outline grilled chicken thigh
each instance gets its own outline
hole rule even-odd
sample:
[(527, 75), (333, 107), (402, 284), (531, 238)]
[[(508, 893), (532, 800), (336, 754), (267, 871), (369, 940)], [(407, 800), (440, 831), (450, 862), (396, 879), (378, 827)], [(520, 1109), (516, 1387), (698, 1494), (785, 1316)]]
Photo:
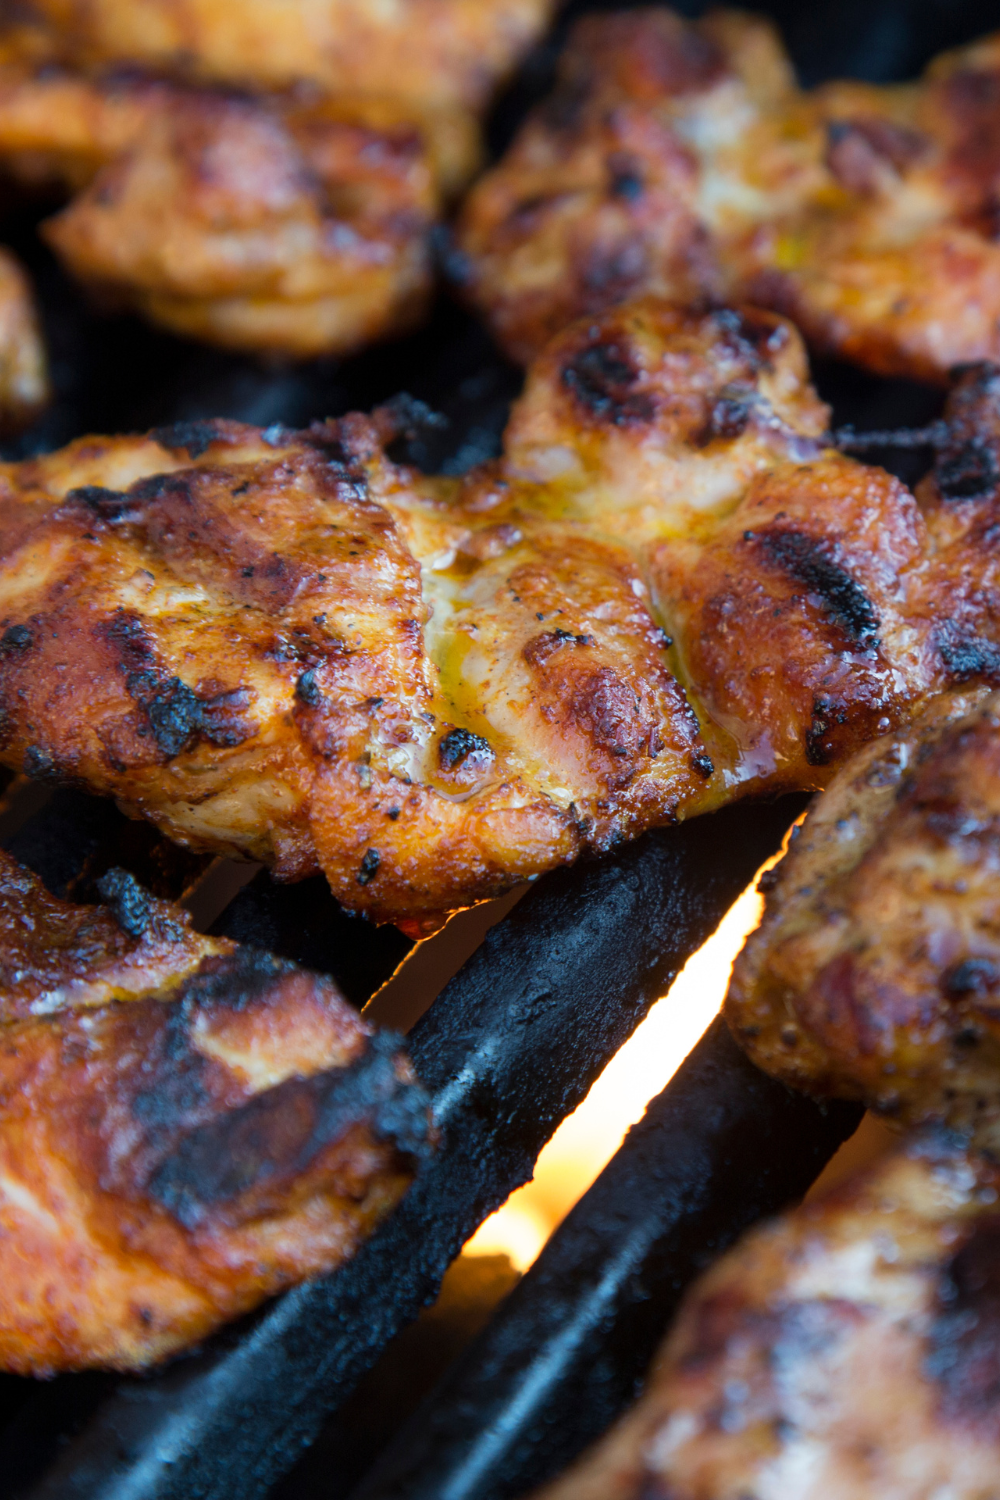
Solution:
[(10, 252), (0, 249), (0, 432), (15, 431), (27, 425), (47, 403), (50, 395), (46, 352), (29, 282), (19, 263)]
[(138, 1369), (175, 1352), (284, 1287), (339, 1265), (401, 1196), (429, 1142), (427, 1103), (392, 1033), (373, 1034), (329, 982), (266, 954), (194, 933), (183, 910), (153, 898), (120, 869), (103, 877), (104, 908), (76, 906), (50, 896), (33, 875), (0, 856), (0, 1368), (31, 1375), (92, 1366)]
[(1000, 694), (944, 694), (919, 721), (874, 743), (845, 765), (813, 809), (776, 876), (763, 921), (737, 962), (725, 1012), (737, 1038), (760, 1067), (809, 1092), (859, 1098), (901, 1123), (941, 1119), (995, 1152), (1000, 1150), (1000, 712)]
[(65, 186), (75, 194), (66, 208), (43, 224), (43, 235), (72, 272), (107, 298), (126, 303), (172, 330), (231, 348), (304, 357), (347, 350), (413, 323), (424, 308), (431, 284), (428, 235), (439, 204), (432, 164), (418, 128), (389, 106), (254, 98), (123, 76), (92, 80), (53, 68), (0, 65), (0, 162), (24, 183)]
[(993, 1500), (1000, 1471), (1000, 1384), (997, 1373), (1000, 1332), (1000, 1173), (989, 1159), (967, 1156), (946, 1141), (916, 1140), (827, 1196), (750, 1233), (689, 1292), (636, 1408), (562, 1480), (544, 1491), (544, 1500), (944, 1500)]
[(391, 462), (384, 444), (414, 416), (407, 406), (328, 422), (299, 433), (221, 421), (182, 424), (141, 437), (84, 439), (46, 457), (0, 468), (0, 754), (7, 765), (103, 791), (188, 846), (261, 858), (288, 879), (323, 869), (339, 901), (381, 920), (422, 919), (497, 893), (558, 864), (748, 792), (822, 786), (837, 763), (948, 685), (1000, 673), (992, 604), (994, 514), (1000, 501), (1000, 375), (972, 370), (951, 398), (953, 447), (942, 452), (920, 507), (900, 481), (822, 446), (827, 414), (808, 386), (801, 343), (793, 329), (770, 312), (688, 314), (652, 300), (569, 330), (536, 365), (508, 428), (505, 457), (458, 480), (424, 478)]
[(529, 119), (503, 161), (474, 188), (458, 225), (456, 270), (509, 353), (523, 361), (571, 319), (649, 291), (679, 300), (738, 299), (772, 307), (793, 318), (813, 344), (879, 372), (942, 380), (954, 364), (1000, 357), (1000, 245), (997, 241), (1000, 176), (1000, 34), (938, 59), (919, 83), (878, 87), (850, 81), (801, 92), (771, 23), (733, 11), (716, 11), (693, 23), (659, 7), (585, 17), (572, 34), (556, 91)]

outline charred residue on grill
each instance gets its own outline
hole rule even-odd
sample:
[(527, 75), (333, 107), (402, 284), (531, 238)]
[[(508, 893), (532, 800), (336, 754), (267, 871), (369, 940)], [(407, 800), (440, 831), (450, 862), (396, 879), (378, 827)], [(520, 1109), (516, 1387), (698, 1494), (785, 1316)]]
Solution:
[(801, 531), (790, 529), (761, 530), (744, 532), (744, 540), (758, 545), (769, 559), (818, 598), (827, 614), (843, 631), (850, 640), (864, 650), (878, 649), (879, 618), (873, 604), (862, 587), (839, 562), (830, 556), (826, 543)]

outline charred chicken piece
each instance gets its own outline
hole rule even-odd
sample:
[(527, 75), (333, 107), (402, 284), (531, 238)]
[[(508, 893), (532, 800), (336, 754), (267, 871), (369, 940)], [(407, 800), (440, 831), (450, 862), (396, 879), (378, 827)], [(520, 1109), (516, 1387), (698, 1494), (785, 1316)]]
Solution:
[(7, 32), (25, 51), (44, 54), (85, 69), (131, 65), (185, 80), (263, 90), (283, 89), (305, 83), (331, 97), (393, 104), (434, 138), (445, 175), (453, 187), (469, 174), (477, 154), (476, 117), (482, 114), (495, 91), (546, 26), (559, 0), (395, 0), (390, 6), (365, 0), (32, 0), (18, 8), (18, 25)]
[(735, 1035), (758, 1066), (808, 1092), (861, 1099), (901, 1124), (940, 1119), (991, 1150), (1000, 1150), (1000, 726), (1000, 695), (946, 694), (916, 723), (874, 743), (845, 765), (812, 811), (779, 871), (762, 921), (736, 965), (725, 1012)]
[(660, 7), (583, 18), (571, 36), (555, 94), (533, 114), (503, 161), (472, 192), (458, 226), (456, 269), (507, 351), (524, 361), (568, 320), (649, 291), (681, 300), (748, 300), (793, 317), (812, 344), (876, 371), (941, 381), (955, 364), (1000, 357), (1000, 34), (938, 59), (918, 83), (878, 87), (850, 81), (801, 92), (772, 25), (739, 12), (717, 11), (691, 23)]
[(401, 1197), (429, 1143), (428, 1103), (392, 1033), (373, 1034), (328, 981), (268, 955), (194, 933), (183, 910), (149, 896), (124, 870), (112, 871), (101, 881), (106, 907), (75, 906), (50, 896), (33, 875), (0, 853), (0, 1369), (38, 1376), (90, 1366), (140, 1369), (187, 1346), (284, 1287), (337, 1267)]
[[(770, 312), (687, 313), (651, 300), (567, 331), (536, 364), (508, 428), (505, 458), (457, 480), (424, 478), (389, 461), (384, 446), (414, 415), (401, 407), (290, 431), (218, 421), (180, 424), (142, 438), (86, 439), (42, 458), (0, 469), (0, 756), (9, 766), (103, 791), (190, 847), (261, 858), (288, 879), (323, 869), (338, 900), (379, 920), (421, 919), (496, 894), (559, 864), (750, 791), (822, 786), (837, 763), (949, 684), (1000, 674), (989, 599), (998, 486), (959, 501), (928, 488), (923, 509), (897, 479), (823, 448), (827, 414), (810, 389), (797, 333)], [(1000, 435), (1000, 376), (972, 371), (956, 394), (958, 458), (968, 450), (989, 467)]]
[(544, 1491), (544, 1500), (884, 1500), (982, 1500), (995, 1494), (1000, 1455), (1000, 1383), (996, 1376), (1000, 1330), (1000, 1173), (988, 1158), (966, 1155), (947, 1140), (917, 1139), (827, 1196), (750, 1233), (690, 1290), (637, 1405), (565, 1478)]
[(46, 351), (28, 278), (15, 257), (8, 251), (0, 249), (0, 434), (14, 432), (24, 428), (46, 405), (50, 397)]
[(30, 185), (56, 185), (75, 193), (67, 207), (43, 224), (43, 235), (72, 273), (108, 301), (133, 307), (172, 331), (235, 349), (300, 357), (347, 352), (370, 340), (409, 327), (423, 311), (431, 286), (428, 235), (439, 205), (432, 162), (419, 129), (399, 112), (378, 103), (256, 98), (123, 76), (94, 80), (55, 69), (10, 63), (0, 67), (0, 159), (11, 174)]

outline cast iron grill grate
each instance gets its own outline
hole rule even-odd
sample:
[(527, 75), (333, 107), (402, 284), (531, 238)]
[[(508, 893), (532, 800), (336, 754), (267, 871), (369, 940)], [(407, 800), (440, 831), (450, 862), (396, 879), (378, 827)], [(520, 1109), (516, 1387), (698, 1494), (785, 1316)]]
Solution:
[[(545, 878), (496, 925), (409, 1035), (412, 1058), (434, 1098), (444, 1143), (437, 1159), (388, 1223), (338, 1275), (291, 1292), (149, 1379), (73, 1375), (42, 1384), (0, 1376), (0, 1477), (11, 1500), (247, 1500), (280, 1490), (282, 1500), (346, 1496), (358, 1474), (337, 1456), (352, 1434), (328, 1423), (317, 1463), (295, 1462), (394, 1336), (436, 1292), (448, 1263), (477, 1224), (529, 1175), (540, 1148), (782, 837), (803, 803), (791, 798), (772, 805), (736, 808), (643, 839), (612, 857)], [(371, 1500), (494, 1500), (517, 1495), (566, 1462), (628, 1402), (686, 1281), (749, 1222), (801, 1194), (858, 1119), (854, 1109), (821, 1110), (754, 1073), (716, 1025), (494, 1319), (356, 1492)], [(54, 362), (57, 401), (31, 432), (3, 451), (12, 459), (55, 447), (86, 431), (125, 431), (210, 415), (293, 425), (374, 405), (405, 389), (448, 417), (448, 426), (413, 434), (401, 456), (426, 468), (456, 472), (494, 454), (519, 379), (473, 319), (443, 298), (424, 331), (346, 362), (271, 368), (180, 342), (130, 319), (92, 315), (36, 238), (37, 207), (11, 212), (2, 232), (35, 273)], [(59, 892), (90, 900), (101, 871), (120, 863), (164, 896), (187, 897), (205, 925), (333, 974), (352, 1004), (363, 1005), (405, 958), (411, 945), (393, 928), (377, 929), (340, 911), (321, 880), (283, 889), (262, 872), (243, 885), (172, 848), (101, 801), (12, 779), (0, 810), (0, 842)], [(780, 23), (805, 81), (846, 74), (882, 80), (911, 75), (933, 54), (998, 24), (994, 0), (761, 0)], [(932, 422), (941, 404), (935, 392), (828, 364), (815, 372), (837, 422), (871, 430)], [(496, 109), (490, 145), (501, 150), (529, 104), (547, 89), (560, 39), (573, 14), (623, 6), (575, 2)], [(922, 456), (872, 453), (911, 481)], [(700, 13), (698, 0), (677, 0), (684, 14)]]

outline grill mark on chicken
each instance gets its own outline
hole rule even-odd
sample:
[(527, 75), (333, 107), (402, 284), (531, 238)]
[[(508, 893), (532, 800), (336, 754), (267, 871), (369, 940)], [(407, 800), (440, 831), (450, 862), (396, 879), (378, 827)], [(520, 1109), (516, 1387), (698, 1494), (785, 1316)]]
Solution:
[(879, 619), (873, 605), (861, 587), (839, 562), (829, 556), (826, 543), (800, 531), (774, 529), (760, 532), (749, 531), (744, 534), (747, 541), (757, 543), (769, 558), (820, 598), (827, 613), (844, 631), (847, 636), (865, 650), (877, 650)]
[(587, 413), (616, 425), (650, 422), (655, 415), (652, 399), (647, 393), (634, 390), (640, 374), (630, 361), (627, 351), (617, 344), (596, 343), (581, 350), (563, 369), (562, 380)]
[[(809, 387), (797, 334), (766, 310), (687, 312), (650, 299), (567, 330), (537, 363), (514, 410), (500, 459), (455, 481), (415, 475), (385, 455), (406, 411), (346, 416), (300, 433), (217, 421), (198, 459), (155, 438), (92, 439), (0, 472), (13, 520), (0, 554), (0, 631), (28, 630), (0, 647), (3, 760), (105, 792), (193, 848), (260, 858), (286, 879), (324, 870), (339, 901), (383, 921), (443, 912), (742, 793), (819, 786), (858, 744), (909, 717), (958, 674), (978, 682), (993, 672), (996, 494), (952, 502), (928, 479), (920, 502), (895, 478), (824, 448), (830, 417)], [(942, 428), (960, 443), (996, 427), (995, 373), (980, 369), (959, 378)], [(594, 376), (587, 401), (567, 369)]]
[(975, 635), (953, 622), (946, 621), (938, 629), (935, 636), (935, 643), (950, 679), (958, 684), (978, 679), (994, 684), (1000, 683), (1000, 647), (992, 641)]
[(995, 446), (997, 440), (988, 441), (978, 438), (970, 438), (954, 451), (939, 454), (933, 470), (933, 479), (943, 499), (956, 501), (981, 498), (995, 491), (1000, 481), (1000, 473)]
[(121, 609), (99, 631), (117, 651), (125, 678), (125, 689), (142, 713), (158, 749), (168, 761), (201, 740), (220, 747), (240, 745), (253, 735), (255, 728), (244, 716), (251, 697), (245, 690), (239, 689), (208, 695), (199, 693), (165, 670), (156, 653), (154, 644), (139, 618)]
[(177, 1351), (290, 1284), (334, 1269), (398, 1200), (433, 1140), (427, 1097), (413, 1081), (396, 1035), (373, 1035), (328, 981), (272, 956), (193, 932), (187, 912), (150, 896), (123, 870), (110, 871), (101, 884), (105, 907), (75, 906), (50, 896), (34, 876), (0, 854), (0, 1158), (0, 1368), (29, 1375), (96, 1366), (138, 1370)]
[(221, 436), (220, 425), (214, 420), (197, 419), (177, 422), (170, 425), (153, 429), (150, 435), (164, 448), (172, 452), (183, 452), (191, 459), (198, 459)]
[(398, 1076), (396, 1065), (401, 1039), (387, 1031), (370, 1039), (363, 1053), (346, 1068), (331, 1070), (308, 1079), (290, 1078), (220, 1118), (190, 1130), (149, 1176), (148, 1193), (188, 1228), (196, 1228), (212, 1212), (255, 1191), (285, 1189), (314, 1164), (321, 1153), (359, 1121), (367, 1124), (376, 1140), (387, 1141), (420, 1161), (428, 1152), (427, 1110), (423, 1098)]

